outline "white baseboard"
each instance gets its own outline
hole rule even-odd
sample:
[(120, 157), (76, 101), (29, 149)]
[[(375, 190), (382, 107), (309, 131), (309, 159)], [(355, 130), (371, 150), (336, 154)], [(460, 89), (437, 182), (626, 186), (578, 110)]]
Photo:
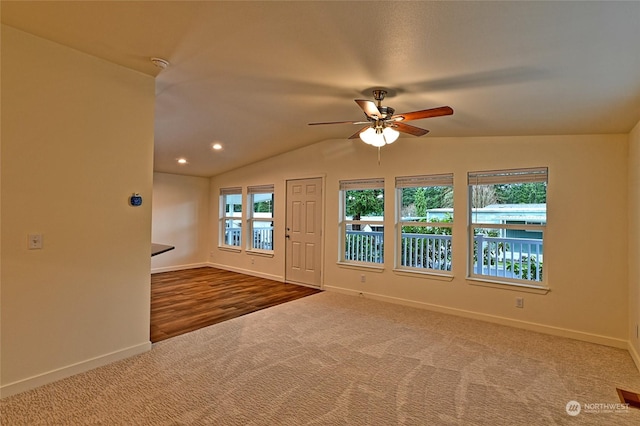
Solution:
[(640, 355), (637, 351), (635, 347), (630, 343), (632, 342), (628, 342), (628, 346), (627, 348), (631, 357), (635, 364), (638, 370), (640, 371)]
[[(366, 298), (429, 310), (437, 312), (485, 321), (546, 334), (569, 338), (618, 348), (622, 349), (626, 349), (630, 346), (627, 340), (615, 338), (558, 327), (524, 321), (482, 313), (409, 300), (405, 299), (331, 286), (325, 286), (324, 290), (355, 296), (362, 296)], [(636, 365), (640, 365), (635, 359)]]
[(199, 263), (180, 265), (169, 266), (165, 267), (153, 268), (151, 270), (151, 274), (164, 272), (168, 272), (182, 270), (193, 269), (203, 267), (207, 267), (211, 265), (206, 262), (202, 262), (204, 263)]
[(151, 342), (146, 342), (141, 344), (110, 353), (54, 370), (1, 386), (0, 389), (0, 399), (6, 397), (30, 390), (40, 386), (100, 367), (150, 350), (152, 346)]
[(243, 274), (258, 277), (272, 280), (280, 282), (284, 282), (284, 277), (282, 276), (263, 273), (257, 271), (240, 268), (209, 262), (208, 266), (215, 268)]

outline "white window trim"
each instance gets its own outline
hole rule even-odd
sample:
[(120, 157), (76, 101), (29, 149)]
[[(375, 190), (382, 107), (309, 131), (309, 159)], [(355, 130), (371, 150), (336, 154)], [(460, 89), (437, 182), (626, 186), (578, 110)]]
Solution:
[(521, 183), (548, 182), (548, 167), (542, 167), (531, 168), (511, 169), (475, 172), (468, 172), (468, 190), (467, 199), (468, 207), (467, 212), (468, 216), (467, 281), (472, 284), (497, 288), (502, 288), (546, 294), (550, 291), (547, 272), (543, 272), (542, 281), (502, 277), (474, 273), (474, 230), (478, 228), (526, 230), (537, 231), (543, 234), (542, 242), (544, 247), (545, 241), (546, 224), (535, 224), (473, 223), (474, 209), (472, 205), (472, 185), (515, 184)]
[[(444, 174), (396, 177), (395, 190), (396, 219), (395, 230), (395, 261), (394, 271), (413, 274), (430, 275), (447, 279), (453, 277), (453, 267), (449, 270), (445, 270), (430, 268), (405, 266), (401, 265), (402, 253), (402, 230), (404, 226), (425, 227), (432, 227), (449, 228), (453, 230), (453, 222), (432, 222), (402, 221), (402, 189), (407, 188), (436, 187), (450, 186), (453, 191), (453, 172)], [(453, 234), (452, 237), (452, 245), (451, 252), (453, 255)]]
[(247, 210), (246, 227), (247, 231), (245, 236), (246, 240), (246, 249), (247, 253), (260, 254), (272, 256), (274, 253), (275, 237), (275, 231), (272, 237), (272, 249), (262, 249), (253, 247), (254, 224), (257, 222), (270, 222), (275, 224), (275, 206), (272, 206), (272, 218), (258, 218), (254, 217), (253, 204), (253, 196), (256, 194), (272, 194), (273, 199), (275, 199), (274, 185), (260, 185), (258, 186), (251, 186), (247, 188)]
[(238, 252), (242, 250), (242, 229), (240, 229), (240, 234), (239, 245), (227, 244), (225, 236), (226, 232), (226, 226), (227, 220), (234, 220), (242, 223), (242, 216), (245, 212), (241, 212), (240, 217), (234, 216), (232, 211), (228, 213), (232, 215), (227, 215), (226, 208), (226, 197), (230, 195), (239, 195), (242, 201), (242, 187), (231, 187), (227, 188), (221, 188), (220, 190), (219, 229), (218, 248), (228, 251)]
[[(338, 264), (344, 266), (353, 266), (365, 268), (383, 269), (384, 265), (384, 252), (383, 250), (382, 262), (370, 262), (351, 260), (345, 259), (346, 241), (346, 233), (348, 225), (375, 226), (384, 226), (384, 211), (383, 214), (383, 222), (377, 221), (357, 220), (347, 219), (346, 212), (346, 193), (350, 190), (361, 190), (378, 189), (384, 191), (384, 178), (373, 178), (371, 179), (345, 180), (339, 181), (340, 201), (339, 206), (340, 210), (339, 231), (338, 245), (339, 243), (338, 258)], [(383, 233), (383, 245), (384, 243), (384, 231)]]

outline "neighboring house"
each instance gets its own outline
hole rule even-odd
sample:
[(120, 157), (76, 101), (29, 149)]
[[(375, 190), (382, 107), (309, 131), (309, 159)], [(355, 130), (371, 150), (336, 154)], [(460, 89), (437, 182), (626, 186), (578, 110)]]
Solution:
[[(546, 204), (493, 204), (480, 208), (474, 208), (472, 214), (476, 217), (476, 221), (480, 223), (531, 223), (542, 224), (546, 223)], [(436, 219), (441, 220), (446, 219), (447, 215), (453, 215), (453, 208), (440, 208), (436, 209), (428, 209), (426, 217), (427, 220)]]
[[(547, 223), (546, 204), (492, 204), (484, 207), (472, 209), (472, 213), (477, 223), (492, 224), (534, 224), (543, 225)], [(541, 233), (536, 231), (514, 230), (506, 230), (504, 237), (542, 239)], [(426, 220), (431, 220), (435, 219), (442, 220), (453, 214), (453, 209), (449, 208), (440, 208), (427, 210)]]

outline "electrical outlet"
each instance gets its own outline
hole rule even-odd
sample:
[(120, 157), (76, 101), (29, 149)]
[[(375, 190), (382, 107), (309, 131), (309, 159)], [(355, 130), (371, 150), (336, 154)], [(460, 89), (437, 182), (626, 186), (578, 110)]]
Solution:
[(639, 338), (640, 337), (639, 332), (640, 332), (639, 327), (638, 323), (637, 325), (636, 323), (636, 338)]
[(515, 306), (518, 308), (523, 308), (524, 306), (524, 298), (522, 297), (517, 297), (516, 300)]
[(366, 276), (363, 274), (361, 274), (360, 277), (360, 281), (361, 283), (365, 283), (366, 281)]
[(43, 248), (42, 235), (40, 234), (29, 234), (28, 237), (28, 249), (30, 250), (37, 249), (41, 249)]
[(253, 258), (252, 257), (250, 262), (252, 266), (253, 265), (255, 264), (255, 259)]

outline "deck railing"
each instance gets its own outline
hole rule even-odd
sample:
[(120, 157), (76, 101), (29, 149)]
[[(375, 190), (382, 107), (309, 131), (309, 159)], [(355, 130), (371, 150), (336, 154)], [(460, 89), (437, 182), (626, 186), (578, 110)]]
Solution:
[(225, 228), (225, 233), (224, 244), (231, 246), (241, 246), (241, 228), (237, 227), (233, 227), (231, 228)]
[[(542, 281), (543, 261), (543, 241), (538, 239), (491, 237), (481, 234), (474, 236), (474, 257), (473, 274), (477, 276), (488, 276), (510, 278), (535, 281)], [(451, 235), (423, 234), (403, 233), (401, 239), (400, 267), (427, 269), (446, 271), (451, 270), (451, 260), (452, 256)], [(345, 245), (345, 260), (376, 263), (383, 263), (383, 232), (347, 231)], [(478, 257), (478, 252), (483, 254)]]
[(253, 249), (268, 250), (273, 250), (273, 227), (265, 227), (263, 228), (254, 228), (252, 238), (253, 245), (252, 246)]
[(345, 260), (375, 263), (383, 263), (383, 259), (384, 247), (383, 249), (384, 237), (383, 232), (371, 231), (347, 231), (345, 245)]
[[(264, 227), (262, 228), (254, 228), (252, 235), (252, 249), (267, 250), (273, 250), (273, 227)], [(241, 228), (237, 227), (225, 229), (225, 234), (224, 245), (241, 246)]]
[(403, 233), (401, 240), (401, 251), (400, 266), (405, 267), (422, 268), (446, 271), (451, 270), (451, 236), (449, 235)]
[[(537, 281), (542, 281), (543, 267), (543, 241), (538, 239), (495, 237), (479, 234), (474, 237), (474, 257), (473, 274), (477, 276), (488, 276)], [(447, 271), (451, 270), (451, 235), (423, 234), (402, 233), (401, 246), (400, 266), (404, 267)], [(380, 231), (346, 231), (345, 260), (373, 263), (384, 263), (384, 233)], [(254, 228), (253, 233), (253, 249), (273, 250), (273, 228)], [(241, 228), (226, 228), (225, 233), (225, 245), (241, 246)]]
[(543, 265), (543, 241), (539, 239), (493, 237), (478, 233), (474, 238), (474, 274), (537, 281), (542, 281)]

